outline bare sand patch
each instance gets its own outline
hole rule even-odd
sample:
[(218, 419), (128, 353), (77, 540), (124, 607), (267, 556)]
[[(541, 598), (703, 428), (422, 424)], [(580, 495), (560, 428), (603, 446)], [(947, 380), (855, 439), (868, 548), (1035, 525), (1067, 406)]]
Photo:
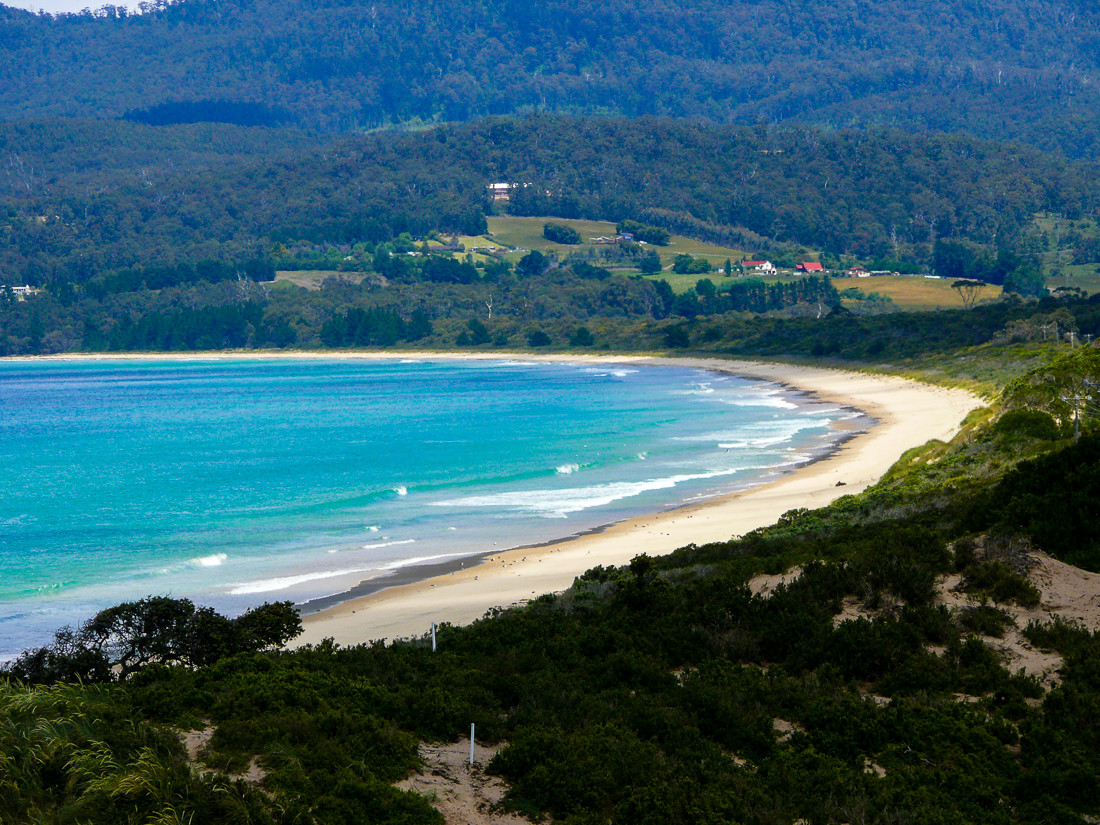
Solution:
[(425, 765), (421, 771), (396, 784), (399, 789), (423, 794), (443, 816), (447, 825), (529, 825), (529, 821), (515, 814), (500, 812), (498, 806), (507, 790), (507, 785), (498, 777), (486, 775), (482, 769), (503, 745), (489, 747), (475, 744), (474, 765), (469, 765), (469, 739), (462, 739), (452, 744), (421, 744), (418, 749)]
[(777, 574), (761, 574), (749, 579), (748, 586), (752, 593), (766, 598), (779, 586), (788, 584), (798, 579), (802, 571), (801, 567), (795, 567), (785, 572)]

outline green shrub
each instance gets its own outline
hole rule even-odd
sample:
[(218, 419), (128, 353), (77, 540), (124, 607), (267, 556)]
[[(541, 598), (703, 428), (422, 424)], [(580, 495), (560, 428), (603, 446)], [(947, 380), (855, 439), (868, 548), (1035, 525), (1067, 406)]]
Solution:
[(983, 593), (996, 602), (1001, 603), (1013, 602), (1022, 606), (1033, 606), (1039, 603), (1040, 593), (1028, 580), (1015, 573), (1012, 568), (1001, 562), (986, 562), (970, 567), (964, 579), (964, 589), (970, 592)]
[(959, 617), (960, 623), (964, 629), (986, 636), (1001, 638), (1007, 626), (1013, 624), (1011, 617), (1005, 612), (990, 605), (983, 604), (978, 606), (962, 609)]
[(576, 245), (582, 242), (581, 236), (576, 230), (569, 226), (556, 223), (545, 223), (543, 229), (543, 235), (546, 239), (558, 244), (567, 245)]
[(1052, 416), (1043, 411), (1023, 409), (1015, 409), (1004, 413), (993, 425), (993, 432), (999, 435), (1007, 437), (1023, 437), (1050, 441), (1057, 440), (1061, 434), (1058, 426)]

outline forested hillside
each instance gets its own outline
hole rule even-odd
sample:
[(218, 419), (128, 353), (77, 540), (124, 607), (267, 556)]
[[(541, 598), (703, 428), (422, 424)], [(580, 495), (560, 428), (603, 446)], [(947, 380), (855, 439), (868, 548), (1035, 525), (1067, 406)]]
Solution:
[(0, 150), (10, 161), (0, 185), (0, 271), (19, 282), (84, 281), (123, 267), (238, 260), (269, 256), (274, 245), (380, 243), (407, 231), (417, 238), (433, 230), (476, 235), (485, 231), (485, 214), (494, 208), (485, 186), (496, 179), (521, 183), (509, 206), (512, 213), (609, 220), (638, 219), (677, 232), (765, 253), (784, 244), (932, 265), (940, 241), (962, 241), (995, 257), (1001, 249), (1022, 259), (1036, 252), (1036, 238), (1028, 233), (1035, 212), (1052, 211), (1073, 219), (1098, 212), (1100, 189), (1092, 162), (1069, 162), (1017, 145), (946, 135), (914, 135), (890, 129), (824, 131), (808, 127), (718, 126), (642, 118), (638, 120), (534, 116), (521, 119), (492, 119), (412, 133), (385, 132), (319, 141), (296, 132), (208, 124), (167, 127), (56, 121), (0, 125)]
[(1100, 126), (1096, 120), (1100, 9), (1082, 0), (1003, 0), (993, 3), (922, 0), (914, 3), (835, 0), (794, 4), (777, 0), (667, 2), (474, 0), (458, 7), (435, 0), (397, 0), (363, 3), (346, 0), (189, 0), (140, 4), (149, 13), (129, 16), (114, 7), (55, 19), (0, 7), (0, 117), (128, 117), (150, 123), (220, 120), (250, 125), (290, 123), (340, 132), (408, 121), (451, 121), (534, 111), (706, 118), (727, 123), (779, 122), (793, 119), (837, 126), (884, 124), (967, 132), (990, 138), (1012, 138), (1086, 157), (1100, 153)]

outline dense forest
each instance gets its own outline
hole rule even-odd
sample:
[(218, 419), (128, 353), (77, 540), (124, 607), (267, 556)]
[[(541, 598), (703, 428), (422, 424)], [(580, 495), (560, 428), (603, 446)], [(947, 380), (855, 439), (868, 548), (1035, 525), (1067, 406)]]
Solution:
[(0, 8), (0, 118), (50, 117), (123, 118), (154, 124), (218, 121), (267, 126), (290, 124), (333, 132), (410, 122), (463, 121), (487, 116), (533, 112), (704, 118), (719, 122), (749, 124), (796, 120), (836, 127), (886, 125), (971, 133), (988, 138), (1009, 138), (1087, 158), (1100, 152), (1100, 131), (1094, 117), (1100, 11), (1082, 0), (1054, 0), (951, 3), (935, 0), (913, 3), (827, 0), (793, 4), (774, 0), (728, 3), (713, 0), (625, 2), (480, 0), (455, 6), (434, 0), (358, 3), (335, 0), (291, 4), (283, 0), (164, 0), (138, 4), (145, 13), (129, 15), (111, 4), (82, 15), (43, 16)]

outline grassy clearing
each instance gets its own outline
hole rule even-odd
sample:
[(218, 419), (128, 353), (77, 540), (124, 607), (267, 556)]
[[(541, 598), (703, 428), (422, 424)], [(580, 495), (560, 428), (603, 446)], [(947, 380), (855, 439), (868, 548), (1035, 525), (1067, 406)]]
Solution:
[(689, 254), (697, 258), (702, 257), (708, 259), (716, 269), (722, 267), (726, 259), (736, 261), (749, 256), (744, 250), (728, 248), (673, 234), (669, 246), (657, 249), (661, 255), (663, 264), (670, 265), (673, 259), (680, 254)]
[(700, 279), (706, 278), (710, 280), (720, 289), (726, 288), (732, 279), (727, 278), (720, 272), (713, 272), (709, 274), (681, 274), (666, 270), (649, 277), (653, 280), (663, 280), (669, 283), (675, 293), (682, 294), (690, 288), (694, 288)]
[(275, 284), (291, 284), (311, 290), (319, 290), (326, 279), (332, 278), (352, 283), (361, 283), (366, 274), (361, 272), (347, 272), (331, 270), (307, 270), (299, 271), (276, 271)]
[(583, 239), (582, 246), (589, 246), (588, 238), (615, 234), (615, 224), (610, 222), (537, 217), (490, 216), (488, 220), (489, 230), (492, 236), (501, 244), (523, 250), (554, 251), (564, 255), (577, 248), (553, 242), (543, 237), (542, 232), (545, 223), (551, 222), (569, 226), (577, 231)]
[[(475, 236), (459, 235), (454, 240), (468, 250), (476, 248), (485, 248), (499, 250), (504, 253), (504, 257), (514, 262), (519, 257), (515, 255), (508, 256), (507, 251), (508, 247), (504, 244), (487, 235)], [(496, 260), (494, 255), (477, 252), (468, 252), (475, 264)], [(443, 245), (437, 242), (431, 242), (428, 247), (438, 247)], [(457, 254), (452, 257), (465, 257)]]
[[(948, 279), (931, 279), (918, 276), (885, 276), (881, 277), (836, 279), (833, 284), (840, 292), (852, 287), (866, 293), (873, 292), (891, 298), (899, 308), (911, 310), (931, 310), (945, 308), (958, 308), (964, 306), (961, 297), (951, 286), (952, 281)], [(1002, 289), (998, 286), (988, 285), (983, 292), (979, 302), (990, 302), (1001, 299)]]
[(1062, 266), (1063, 276), (1047, 276), (1046, 286), (1051, 289), (1062, 287), (1076, 287), (1089, 294), (1100, 292), (1100, 273), (1096, 264), (1081, 264), (1083, 265)]
[[(543, 225), (549, 221), (573, 227), (583, 238), (582, 246), (590, 246), (588, 238), (615, 235), (615, 224), (611, 222), (538, 217), (493, 216), (488, 218), (489, 230), (495, 240), (505, 245), (525, 250), (551, 251), (566, 255), (578, 247), (558, 244), (544, 238), (542, 234)], [(663, 266), (669, 268), (677, 255), (687, 254), (708, 259), (716, 269), (720, 268), (727, 258), (736, 261), (747, 255), (743, 250), (724, 247), (673, 234), (667, 247), (650, 247), (660, 255)], [(694, 275), (687, 286), (693, 286), (701, 276)], [(664, 277), (672, 283), (671, 273), (666, 272)], [(681, 290), (673, 283), (675, 289)]]

